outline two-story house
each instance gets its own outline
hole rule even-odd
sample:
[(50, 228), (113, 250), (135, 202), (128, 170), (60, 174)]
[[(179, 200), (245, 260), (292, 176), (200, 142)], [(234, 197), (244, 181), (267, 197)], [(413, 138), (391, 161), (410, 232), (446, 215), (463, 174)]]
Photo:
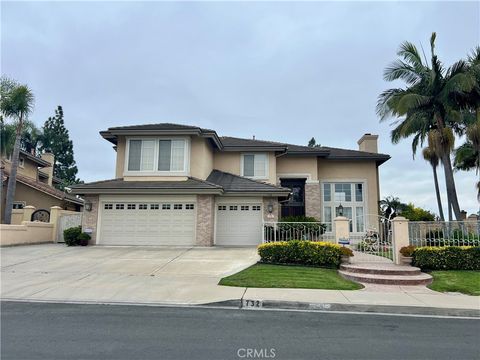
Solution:
[[(26, 151), (21, 150), (19, 156), (19, 165), (17, 169), (16, 184), (13, 207), (15, 209), (21, 209), (28, 205), (34, 206), (37, 209), (42, 209), (49, 210), (54, 206), (59, 206), (63, 209), (76, 211), (80, 211), (83, 205), (83, 201), (75, 196), (59, 190), (54, 186), (60, 182), (53, 174), (54, 154), (47, 152), (38, 157)], [(11, 155), (2, 159), (3, 173), (3, 189), (2, 199), (4, 202), (1, 206), (1, 219), (4, 219), (5, 202), (8, 180), (10, 174), (11, 164)]]
[(112, 143), (117, 154), (115, 179), (72, 186), (72, 192), (84, 196), (85, 210), (83, 218), (83, 230), (92, 233), (92, 243), (104, 245), (258, 245), (262, 239), (262, 223), (293, 215), (303, 215), (313, 217), (327, 224), (327, 230), (331, 230), (332, 222), (342, 204), (344, 216), (351, 218), (351, 232), (363, 232), (369, 216), (378, 214), (379, 189), (378, 167), (390, 157), (377, 152), (377, 135), (366, 134), (359, 141), (359, 150), (348, 150), (326, 147), (308, 147), (269, 141), (218, 136), (215, 131), (192, 126), (164, 123), (160, 124), (114, 127), (100, 133), (102, 137)]

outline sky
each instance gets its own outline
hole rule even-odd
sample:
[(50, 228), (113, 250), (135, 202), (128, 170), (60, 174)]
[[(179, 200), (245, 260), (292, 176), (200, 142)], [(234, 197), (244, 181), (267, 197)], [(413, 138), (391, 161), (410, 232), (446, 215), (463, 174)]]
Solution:
[[(380, 167), (381, 198), (391, 195), (438, 213), (433, 185), (432, 169), (419, 154), (413, 160), (410, 139), (393, 146), (389, 139), (391, 120), (380, 123), (375, 111), (377, 97), (382, 91), (403, 84), (385, 82), (382, 77), (383, 69), (395, 59), (398, 46), (407, 39), (428, 51), (431, 32), (437, 32), (436, 51), (446, 66), (467, 55), (480, 41), (480, 2), (140, 2), (9, 2), (1, 1), (1, 73), (28, 85), (35, 93), (36, 103), (31, 120), (40, 126), (61, 104), (73, 144), (80, 179), (90, 181), (114, 178), (115, 154), (110, 143), (100, 137), (99, 132), (112, 126), (168, 122), (187, 124), (214, 129), (220, 135), (262, 139), (305, 145), (313, 135), (321, 145), (357, 149), (357, 140), (365, 133), (379, 134), (379, 151), (392, 155), (391, 159)], [(461, 208), (471, 213), (479, 210), (474, 184), (479, 177), (473, 172), (456, 172), (455, 179)]]

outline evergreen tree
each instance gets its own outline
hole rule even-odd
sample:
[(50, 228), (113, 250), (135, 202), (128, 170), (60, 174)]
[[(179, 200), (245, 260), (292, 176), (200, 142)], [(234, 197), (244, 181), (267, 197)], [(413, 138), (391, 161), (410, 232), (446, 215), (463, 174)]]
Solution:
[(59, 105), (55, 112), (55, 116), (48, 118), (43, 127), (43, 131), (41, 151), (51, 151), (55, 157), (54, 170), (54, 176), (62, 180), (60, 187), (62, 189), (66, 186), (80, 182), (76, 177), (78, 170), (74, 159), (73, 144), (69, 137), (69, 133), (64, 124), (63, 111), (62, 107)]
[(308, 143), (308, 147), (315, 147), (316, 145), (316, 141), (314, 137), (312, 137)]

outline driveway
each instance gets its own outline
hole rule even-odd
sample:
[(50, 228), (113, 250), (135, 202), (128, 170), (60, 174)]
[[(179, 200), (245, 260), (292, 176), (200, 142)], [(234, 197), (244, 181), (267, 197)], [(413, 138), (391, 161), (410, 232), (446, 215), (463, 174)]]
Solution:
[(217, 285), (219, 279), (243, 269), (255, 263), (258, 259), (255, 248), (224, 248), (220, 247), (206, 248), (164, 247), (108, 247), (104, 246), (68, 247), (62, 244), (47, 244), (1, 248), (1, 299), (81, 301), (197, 304), (241, 298), (245, 288), (223, 287)]

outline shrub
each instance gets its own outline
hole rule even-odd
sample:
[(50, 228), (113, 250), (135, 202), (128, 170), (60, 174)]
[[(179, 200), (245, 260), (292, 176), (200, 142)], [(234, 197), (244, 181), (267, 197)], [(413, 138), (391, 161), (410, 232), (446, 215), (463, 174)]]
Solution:
[(405, 257), (411, 257), (415, 249), (415, 246), (411, 245), (407, 246), (405, 246), (400, 249), (399, 252)]
[(81, 227), (82, 226), (79, 226), (70, 228), (64, 230), (64, 240), (67, 246), (74, 246), (79, 244), (78, 238), (82, 232)]
[(338, 267), (341, 261), (341, 246), (326, 242), (317, 242), (296, 240), (286, 241), (262, 244), (258, 248), (258, 252), (261, 258), (261, 262), (279, 264), (295, 264), (311, 266), (332, 267)]
[(353, 257), (354, 255), (353, 251), (350, 248), (342, 246), (340, 249), (341, 251), (341, 256), (344, 256)]
[(423, 270), (480, 270), (480, 247), (464, 246), (460, 247), (456, 246), (449, 246), (445, 247), (424, 247), (416, 248), (413, 253), (412, 265), (419, 267)]
[(92, 238), (91, 237), (89, 234), (85, 233), (80, 233), (77, 238), (78, 242), (80, 245), (84, 246), (88, 245), (88, 241)]

